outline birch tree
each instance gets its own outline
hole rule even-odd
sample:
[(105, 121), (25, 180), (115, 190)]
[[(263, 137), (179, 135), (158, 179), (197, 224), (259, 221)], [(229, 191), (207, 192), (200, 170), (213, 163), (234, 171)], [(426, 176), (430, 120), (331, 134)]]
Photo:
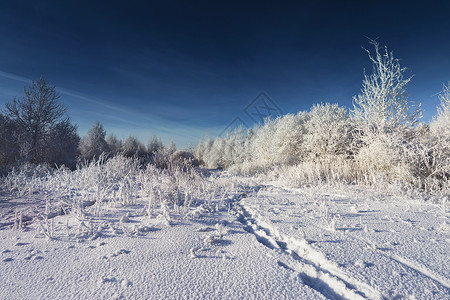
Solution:
[(409, 129), (417, 124), (421, 116), (420, 104), (418, 107), (407, 99), (406, 88), (412, 77), (404, 77), (406, 68), (402, 67), (398, 59), (394, 58), (393, 53), (388, 51), (386, 46), (382, 50), (376, 41), (372, 40), (369, 42), (375, 47), (375, 52), (366, 51), (373, 66), (373, 73), (370, 75), (364, 74), (363, 85), (360, 94), (353, 98), (353, 109), (351, 112), (356, 125), (357, 130), (364, 136), (371, 140), (374, 136), (395, 131), (403, 133), (407, 133)]

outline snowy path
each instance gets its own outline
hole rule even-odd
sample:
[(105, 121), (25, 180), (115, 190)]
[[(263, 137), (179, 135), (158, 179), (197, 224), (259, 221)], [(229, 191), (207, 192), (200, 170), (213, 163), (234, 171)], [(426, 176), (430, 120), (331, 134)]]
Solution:
[(243, 228), (248, 232), (255, 235), (256, 239), (265, 246), (271, 249), (277, 249), (281, 253), (287, 254), (291, 259), (289, 259), (290, 263), (285, 263), (279, 260), (279, 265), (296, 273), (303, 279), (304, 283), (324, 295), (325, 297), (337, 299), (343, 298), (354, 299), (381, 299), (381, 293), (370, 286), (353, 278), (332, 262), (326, 259), (324, 255), (312, 247), (304, 240), (298, 240), (294, 238), (282, 235), (276, 231), (276, 227), (254, 219), (251, 213), (250, 214), (242, 205), (240, 208), (240, 220), (242, 224), (247, 225)]

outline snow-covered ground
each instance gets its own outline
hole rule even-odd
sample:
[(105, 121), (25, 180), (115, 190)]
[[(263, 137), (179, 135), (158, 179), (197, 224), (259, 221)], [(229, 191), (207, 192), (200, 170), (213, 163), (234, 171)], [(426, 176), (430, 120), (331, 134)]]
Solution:
[[(145, 204), (138, 201), (132, 205), (106, 207), (100, 216), (90, 215), (82, 220), (71, 214), (30, 222), (28, 216), (46, 209), (38, 195), (22, 198), (4, 193), (0, 195), (0, 299), (262, 299), (450, 299), (450, 235), (447, 209), (444, 204), (392, 196), (368, 197), (368, 192), (323, 187), (299, 189), (291, 189), (269, 185), (241, 190), (188, 209), (175, 207), (155, 209), (151, 216), (145, 216)], [(20, 214), (25, 221), (20, 225)]]
[(387, 197), (383, 199), (358, 199), (350, 198), (344, 194), (324, 193), (312, 194), (301, 190), (289, 191), (278, 188), (262, 189), (256, 196), (243, 199), (240, 203), (245, 229), (252, 234), (269, 249), (286, 255), (280, 257), (280, 264), (300, 276), (305, 284), (315, 289), (330, 298), (409, 299), (450, 299), (450, 258), (449, 253), (450, 239), (446, 213), (443, 207), (418, 201)]

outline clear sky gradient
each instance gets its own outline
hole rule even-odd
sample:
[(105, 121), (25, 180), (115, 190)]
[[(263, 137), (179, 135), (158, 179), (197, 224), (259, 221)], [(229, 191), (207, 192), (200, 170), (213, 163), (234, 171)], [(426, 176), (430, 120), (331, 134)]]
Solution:
[(100, 121), (108, 132), (123, 138), (133, 134), (146, 143), (151, 135), (158, 135), (166, 142), (173, 140), (181, 147), (193, 145), (206, 134), (214, 137), (237, 117), (252, 125), (243, 110), (262, 90), (286, 113), (308, 110), (313, 103), (335, 102), (348, 107), (352, 107), (352, 97), (360, 92), (364, 68), (370, 72), (370, 63), (362, 47), (371, 48), (366, 37), (377, 38), (379, 43), (388, 47), (414, 77), (408, 88), (410, 99), (423, 104), (424, 121), (430, 121), (439, 102), (436, 95), (450, 79), (450, 1), (424, 1), (420, 4), (407, 1), (302, 1), (293, 2), (273, 1), (40, 1), (2, 0), (0, 4), (0, 105), (23, 95), (23, 87), (43, 75), (57, 87), (72, 119), (78, 126), (80, 135), (84, 135), (96, 120)]

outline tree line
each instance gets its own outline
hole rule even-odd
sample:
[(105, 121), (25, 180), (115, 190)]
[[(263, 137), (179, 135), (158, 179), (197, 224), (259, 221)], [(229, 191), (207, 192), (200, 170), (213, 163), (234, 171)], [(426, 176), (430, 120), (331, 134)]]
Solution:
[[(76, 126), (68, 116), (66, 107), (60, 102), (60, 96), (55, 86), (42, 76), (38, 81), (32, 81), (30, 86), (24, 88), (24, 96), (20, 98), (15, 98), (10, 102), (6, 103), (5, 107), (0, 113), (0, 166), (12, 166), (27, 163), (37, 164), (46, 163), (59, 166), (64, 165), (70, 168), (74, 168), (78, 162), (94, 159), (105, 153), (111, 156), (122, 154), (128, 157), (138, 157), (144, 160), (156, 162), (163, 164), (162, 157), (172, 155), (177, 151), (174, 142), (166, 146), (154, 135), (146, 146), (134, 136), (129, 136), (124, 142), (113, 134), (107, 135), (101, 123), (97, 121), (83, 138), (78, 135)], [(177, 154), (182, 156), (187, 154)]]
[(386, 47), (382, 48), (376, 41), (371, 41), (375, 51), (366, 50), (374, 68), (371, 75), (364, 74), (361, 92), (353, 98), (353, 109), (329, 103), (315, 105), (309, 110), (265, 120), (263, 124), (247, 130), (237, 130), (217, 139), (206, 138), (199, 143), (194, 155), (188, 151), (177, 151), (173, 143), (166, 146), (156, 137), (152, 137), (147, 146), (131, 135), (124, 142), (112, 134), (108, 135), (98, 120), (82, 139), (77, 133), (77, 126), (72, 123), (55, 87), (43, 78), (32, 82), (29, 87), (24, 88), (24, 96), (7, 103), (0, 115), (0, 165), (9, 166), (27, 163), (37, 164), (64, 165), (73, 169), (79, 161), (96, 159), (105, 153), (110, 156), (120, 154), (130, 157), (136, 157), (164, 168), (177, 160), (189, 161), (195, 164), (200, 163), (209, 168), (222, 167), (241, 172), (252, 173), (276, 167), (284, 172), (292, 174), (301, 182), (316, 180), (339, 179), (349, 183), (360, 182), (373, 182), (381, 179), (427, 189), (450, 190), (450, 85), (444, 86), (439, 96), (441, 102), (438, 108), (438, 113), (429, 124), (420, 122), (421, 114), (420, 104), (416, 104), (408, 100), (406, 89), (412, 77), (405, 77), (405, 69)]

